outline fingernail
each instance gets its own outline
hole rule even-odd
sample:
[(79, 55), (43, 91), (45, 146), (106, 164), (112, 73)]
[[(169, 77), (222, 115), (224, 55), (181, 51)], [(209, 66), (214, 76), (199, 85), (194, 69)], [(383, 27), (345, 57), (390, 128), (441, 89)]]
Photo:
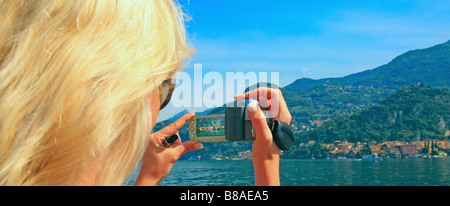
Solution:
[(258, 103), (256, 100), (250, 100), (249, 104), (248, 105), (248, 111), (252, 113), (256, 111)]
[(202, 143), (198, 142), (194, 145), (194, 149), (197, 150), (205, 148), (204, 147), (204, 145)]
[(245, 95), (247, 94), (242, 94), (234, 96), (235, 101), (236, 100), (240, 100), (238, 101), (245, 99)]
[(186, 122), (192, 119), (195, 115), (195, 111), (193, 111), (187, 114), (189, 114), (187, 117)]

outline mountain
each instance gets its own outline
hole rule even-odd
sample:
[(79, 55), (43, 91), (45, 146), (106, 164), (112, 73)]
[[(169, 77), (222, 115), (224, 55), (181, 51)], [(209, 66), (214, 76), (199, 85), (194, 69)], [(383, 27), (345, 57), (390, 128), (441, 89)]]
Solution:
[[(399, 109), (410, 103), (420, 108), (420, 104), (414, 104), (412, 95), (409, 91), (416, 91), (408, 86), (404, 91), (400, 89), (409, 85), (425, 84), (430, 86), (419, 89), (420, 92), (425, 88), (425, 94), (420, 95), (428, 100), (439, 97), (428, 96), (427, 92), (437, 92), (429, 87), (450, 88), (450, 40), (448, 42), (425, 49), (420, 49), (407, 52), (395, 58), (387, 64), (373, 69), (338, 78), (328, 78), (315, 80), (304, 78), (300, 79), (281, 89), (293, 118), (291, 124), (296, 134), (296, 142), (305, 141), (312, 139), (323, 141), (330, 141), (334, 139), (341, 139), (365, 141), (372, 140), (396, 139), (413, 140), (418, 127), (422, 136), (426, 136), (444, 138), (441, 130), (436, 130), (436, 122), (441, 125), (441, 129), (448, 129), (449, 119), (446, 113), (432, 114), (428, 115), (428, 106), (419, 113), (423, 116), (406, 115), (407, 110)], [(205, 149), (188, 153), (182, 160), (199, 155), (205, 158), (211, 157), (216, 154), (236, 154), (237, 152), (251, 149), (251, 143), (232, 142), (234, 143), (205, 143)], [(380, 108), (380, 105), (390, 105), (394, 99), (402, 99), (403, 92), (412, 102), (399, 102), (400, 106), (388, 109), (391, 119), (386, 116), (373, 116), (371, 121), (396, 121), (400, 129), (393, 132), (384, 124), (377, 124), (379, 128), (371, 128), (367, 125), (374, 123), (363, 119), (373, 111), (378, 114), (374, 108)], [(204, 114), (223, 114), (226, 107), (222, 106), (205, 111)], [(187, 123), (179, 132), (183, 142), (189, 140)], [(370, 134), (360, 134), (350, 129), (359, 127), (369, 129)], [(172, 122), (168, 120), (156, 124), (153, 130), (157, 131)], [(448, 108), (444, 102), (433, 104), (429, 107), (435, 109), (442, 103), (442, 108)], [(408, 121), (419, 122), (417, 127), (404, 125), (409, 125)], [(398, 117), (405, 117), (401, 120), (394, 118), (396, 112)], [(333, 130), (333, 127), (339, 128), (344, 131)], [(439, 119), (436, 115), (441, 115), (444, 120)], [(434, 128), (425, 128), (426, 124)], [(350, 124), (351, 127), (340, 126)], [(400, 93), (395, 93), (398, 89)], [(427, 105), (424, 101), (422, 105)], [(338, 137), (335, 133), (340, 133)]]
[(371, 107), (404, 86), (420, 83), (435, 87), (450, 88), (450, 40), (448, 42), (425, 49), (420, 49), (407, 52), (395, 58), (387, 64), (374, 69), (361, 72), (338, 78), (328, 78), (315, 80), (303, 78), (296, 81), (282, 89), (285, 99), (293, 117), (293, 126), (300, 131), (305, 131), (319, 126), (332, 118), (346, 114), (349, 115), (355, 112)]
[(426, 138), (435, 139), (447, 139), (450, 135), (450, 91), (446, 88), (432, 88), (419, 83), (419, 86), (408, 86), (401, 89), (388, 97), (379, 103), (369, 108), (351, 115), (346, 115), (338, 117), (326, 122), (321, 126), (311, 131), (303, 133), (298, 136), (298, 142), (305, 142), (311, 140), (327, 143), (331, 143), (336, 140), (347, 140), (350, 142), (361, 142), (376, 141), (380, 142), (397, 140), (404, 141), (413, 141)]
[(399, 88), (419, 82), (435, 87), (449, 87), (450, 83), (450, 41), (425, 49), (419, 49), (407, 52), (395, 58), (387, 64), (371, 70), (368, 70), (339, 78), (328, 78), (316, 80), (305, 78), (299, 79), (283, 88), (286, 90), (293, 92), (301, 92), (310, 90), (319, 85), (326, 84), (338, 84), (342, 86), (358, 86), (381, 87), (388, 86), (394, 88)]

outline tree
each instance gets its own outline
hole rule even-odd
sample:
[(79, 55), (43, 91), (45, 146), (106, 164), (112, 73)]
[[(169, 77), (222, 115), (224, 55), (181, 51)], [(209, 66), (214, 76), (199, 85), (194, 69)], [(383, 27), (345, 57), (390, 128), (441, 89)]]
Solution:
[(385, 153), (384, 152), (383, 156), (389, 156), (390, 155), (389, 146), (388, 148), (387, 144), (383, 144), (380, 148), (381, 151), (382, 149)]
[(366, 155), (371, 155), (372, 153), (371, 149), (368, 143), (365, 143), (364, 147), (362, 147), (364, 148), (360, 150), (361, 156)]

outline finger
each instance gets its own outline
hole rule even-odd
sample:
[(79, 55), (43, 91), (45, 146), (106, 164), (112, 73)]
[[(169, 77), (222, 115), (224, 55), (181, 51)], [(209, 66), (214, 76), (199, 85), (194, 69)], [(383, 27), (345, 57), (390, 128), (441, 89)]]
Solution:
[(235, 96), (236, 101), (241, 101), (245, 99), (254, 99), (259, 101), (260, 107), (264, 110), (272, 110), (273, 106), (271, 105), (275, 105), (275, 108), (278, 109), (280, 104), (280, 100), (281, 92), (279, 89), (275, 89), (264, 87), (260, 87), (256, 89), (240, 95)]
[(190, 151), (198, 150), (203, 148), (204, 147), (202, 143), (194, 141), (187, 141), (173, 148), (173, 152), (175, 153), (178, 158), (185, 154), (186, 153)]
[(262, 109), (263, 110), (269, 111), (268, 116), (271, 120), (278, 119), (283, 121), (289, 124), (292, 118), (289, 111), (286, 103), (282, 94), (281, 90), (264, 87), (260, 87), (247, 93), (239, 95), (235, 97), (238, 100), (242, 100), (251, 98), (254, 99), (256, 98), (259, 102)]
[(292, 119), (292, 117), (289, 110), (285, 100), (284, 99), (284, 98), (280, 91), (279, 98), (280, 98), (279, 103), (279, 114), (277, 115), (279, 120), (283, 121), (289, 125)]
[(256, 140), (254, 141), (263, 142), (272, 141), (272, 135), (271, 131), (268, 126), (266, 117), (260, 108), (256, 106), (257, 105), (252, 102), (248, 105), (248, 111), (250, 119), (254, 127), (254, 131), (256, 135)]
[(168, 126), (158, 131), (160, 133), (165, 135), (163, 136), (169, 136), (178, 132), (178, 130), (182, 128), (186, 122), (188, 122), (194, 115), (195, 117), (195, 112), (191, 112), (189, 113), (184, 115)]
[(265, 104), (269, 106), (261, 106), (259, 107), (263, 110), (269, 110), (267, 111), (271, 110), (272, 106), (273, 105), (269, 103)]
[(279, 90), (266, 87), (260, 87), (256, 89), (243, 94), (242, 94), (235, 96), (235, 99), (239, 101), (250, 98), (259, 100), (259, 99), (263, 97), (266, 99), (271, 99), (273, 95), (273, 94), (278, 93)]

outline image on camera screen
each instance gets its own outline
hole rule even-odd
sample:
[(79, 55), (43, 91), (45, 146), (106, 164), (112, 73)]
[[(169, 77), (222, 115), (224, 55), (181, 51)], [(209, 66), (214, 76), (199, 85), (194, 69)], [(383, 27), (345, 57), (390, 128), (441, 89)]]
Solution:
[(196, 124), (197, 128), (196, 129), (196, 135), (197, 137), (216, 136), (225, 136), (225, 119), (223, 118), (198, 118)]

